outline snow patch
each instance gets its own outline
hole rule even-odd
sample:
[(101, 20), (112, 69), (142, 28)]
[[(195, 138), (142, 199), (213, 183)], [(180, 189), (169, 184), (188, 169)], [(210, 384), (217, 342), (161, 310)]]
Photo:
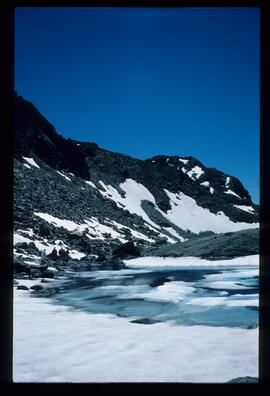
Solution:
[(129, 229), (133, 237), (134, 236), (136, 238), (145, 240), (149, 242), (154, 242), (156, 241), (151, 238), (150, 238), (143, 234), (131, 228), (118, 223), (117, 222), (112, 220), (108, 220), (111, 224), (115, 225), (119, 230), (128, 229)]
[[(159, 231), (155, 228), (151, 226), (147, 223), (144, 223), (146, 227), (147, 226), (150, 229), (154, 231), (159, 235), (159, 236), (164, 238), (165, 237), (169, 243), (173, 243), (172, 244), (176, 242), (176, 241), (167, 235)], [(165, 230), (167, 228), (165, 227), (164, 227)], [(159, 210), (159, 208), (156, 209)], [(169, 228), (171, 227), (166, 227), (168, 228)], [(156, 226), (157, 228), (157, 225)]]
[(31, 165), (40, 169), (40, 168), (36, 162), (35, 162), (33, 158), (25, 157), (21, 157), (25, 160)]
[(164, 227), (164, 229), (170, 233), (172, 235), (182, 242), (184, 242), (186, 239), (179, 235), (175, 229), (171, 227)]
[(16, 245), (17, 243), (21, 243), (24, 242), (28, 244), (28, 243), (33, 242), (32, 240), (17, 233), (14, 233), (13, 240), (13, 244)]
[(228, 190), (224, 192), (224, 193), (233, 195), (241, 199), (241, 197), (235, 193), (235, 192), (231, 190)]
[[(40, 251), (46, 250), (45, 251), (47, 255), (51, 253), (54, 247), (58, 253), (61, 247), (62, 247), (69, 250), (69, 254), (72, 259), (80, 259), (86, 256), (86, 254), (80, 252), (74, 249), (70, 250), (68, 246), (63, 242), (59, 240), (55, 241), (55, 243), (54, 244), (48, 243), (47, 239), (44, 239), (44, 241), (42, 241), (35, 239), (30, 239), (23, 236), (17, 233), (14, 233), (14, 245), (21, 242), (25, 242), (27, 243), (34, 242), (35, 246)], [(40, 260), (40, 257), (33, 255), (34, 256), (21, 254), (15, 252), (16, 255), (21, 256), (24, 258), (31, 258), (35, 260)], [(33, 234), (30, 235), (33, 237)]]
[(71, 179), (64, 174), (59, 171), (56, 171), (57, 173), (69, 181), (71, 181)]
[(125, 182), (121, 183), (120, 187), (125, 193), (125, 197), (122, 197), (116, 189), (110, 185), (105, 185), (101, 180), (99, 182), (106, 192), (100, 190), (100, 193), (104, 196), (116, 202), (117, 205), (123, 209), (142, 217), (147, 223), (151, 224), (157, 228), (161, 228), (151, 220), (141, 206), (141, 202), (144, 200), (150, 201), (154, 204), (156, 204), (154, 196), (150, 192), (146, 187), (132, 179), (126, 179)]
[[(216, 214), (212, 213), (208, 209), (200, 207), (193, 198), (190, 197), (181, 192), (179, 193), (173, 193), (165, 189), (164, 190), (169, 197), (172, 209), (165, 214), (158, 209), (163, 216), (183, 230), (189, 230), (197, 234), (204, 231), (212, 231), (216, 233), (220, 233), (234, 231), (238, 231), (243, 229), (256, 228), (258, 227), (258, 223), (237, 223), (233, 222), (221, 211)], [(173, 205), (177, 203), (177, 206)]]
[(184, 160), (186, 159), (179, 158), (178, 160), (185, 164), (186, 164), (190, 161), (188, 160)]
[(256, 214), (253, 212), (255, 212), (254, 208), (250, 206), (240, 205), (232, 205), (235, 207), (242, 210), (247, 212), (249, 213)]
[(210, 185), (209, 181), (205, 181), (205, 182), (200, 183), (200, 185), (207, 187), (211, 186)]
[(194, 180), (199, 179), (202, 174), (204, 174), (204, 172), (201, 167), (200, 167), (196, 165), (196, 166), (191, 169), (191, 170), (187, 172), (187, 174), (190, 178)]
[(105, 234), (110, 234), (112, 239), (118, 239), (123, 243), (127, 242), (126, 241), (126, 240), (122, 233), (120, 233), (116, 231), (111, 227), (107, 225), (99, 223), (97, 219), (94, 217), (90, 218), (92, 219), (86, 220), (85, 219), (85, 223), (94, 231), (95, 236), (99, 238), (104, 240), (106, 239), (104, 235)]
[(97, 188), (93, 182), (89, 181), (85, 181), (85, 182), (94, 188), (97, 189)]
[(31, 167), (27, 164), (24, 163), (23, 165), (29, 169), (31, 169)]
[[(60, 219), (52, 215), (46, 213), (34, 212), (34, 215), (41, 218), (49, 223), (50, 223), (57, 227), (62, 227), (70, 231), (78, 230), (81, 225), (78, 224), (73, 221), (64, 219)], [(86, 225), (84, 225), (84, 228), (86, 228)]]

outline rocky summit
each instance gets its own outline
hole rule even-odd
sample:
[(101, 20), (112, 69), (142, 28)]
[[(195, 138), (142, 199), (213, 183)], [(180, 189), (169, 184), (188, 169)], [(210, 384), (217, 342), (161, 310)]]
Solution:
[[(55, 247), (58, 253), (61, 247), (69, 252), (70, 260), (83, 262), (87, 258), (97, 262), (117, 262), (116, 258), (132, 257), (163, 248), (165, 256), (171, 250), (184, 254), (184, 246), (188, 252), (193, 240), (197, 242), (202, 238), (208, 245), (213, 235), (231, 233), (258, 228), (258, 206), (253, 203), (248, 192), (237, 178), (214, 168), (209, 168), (193, 157), (159, 155), (149, 159), (141, 160), (126, 155), (105, 150), (92, 142), (82, 142), (64, 138), (55, 129), (39, 112), (32, 103), (15, 94), (14, 99), (15, 113), (14, 147), (14, 234), (15, 256), (18, 266), (27, 263), (34, 263), (40, 260), (40, 252), (44, 250), (48, 256)], [(240, 233), (235, 239), (241, 245)], [(209, 250), (200, 248), (205, 256)], [(177, 249), (170, 249), (174, 243)], [(176, 150), (181, 152), (181, 146)]]

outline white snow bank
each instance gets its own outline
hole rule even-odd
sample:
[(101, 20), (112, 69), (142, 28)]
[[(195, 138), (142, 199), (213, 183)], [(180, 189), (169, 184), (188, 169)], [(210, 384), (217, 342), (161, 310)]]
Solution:
[(210, 185), (209, 181), (205, 181), (205, 182), (200, 183), (200, 185), (207, 187), (211, 186)]
[(202, 168), (196, 165), (196, 166), (191, 169), (191, 170), (187, 172), (187, 174), (191, 179), (195, 180), (199, 178), (200, 178), (201, 175), (205, 173), (204, 172)]
[(73, 231), (77, 229), (78, 229), (79, 225), (73, 221), (64, 219), (60, 219), (52, 215), (46, 213), (34, 212), (34, 215), (41, 218), (46, 221), (50, 223), (51, 223), (57, 227), (62, 227), (68, 230), (69, 231)]
[[(176, 241), (172, 238), (165, 234), (159, 231), (155, 228), (149, 225), (148, 223), (144, 223), (145, 225), (146, 226), (157, 234), (161, 237), (165, 237), (169, 243), (175, 243)], [(168, 232), (168, 228), (170, 229), (172, 227), (164, 227), (165, 230), (166, 228)], [(159, 208), (156, 209), (159, 210)], [(157, 224), (156, 227), (158, 227)]]
[(104, 234), (110, 234), (113, 239), (119, 238), (118, 239), (123, 243), (127, 242), (123, 234), (116, 231), (111, 227), (108, 225), (103, 224), (99, 223), (97, 219), (94, 217), (90, 218), (92, 219), (86, 220), (85, 221), (85, 222), (89, 227), (91, 230), (91, 232), (89, 231), (91, 234), (100, 239), (105, 240)]
[(17, 233), (14, 233), (13, 238), (13, 244), (16, 245), (17, 243), (26, 242), (27, 244), (33, 241), (29, 238), (23, 236)]
[(96, 185), (94, 183), (90, 181), (88, 181), (86, 180), (85, 182), (94, 188), (97, 189)]
[(59, 171), (56, 171), (57, 173), (69, 181), (71, 181), (71, 179), (64, 174)]
[(181, 192), (179, 193), (173, 193), (165, 189), (164, 190), (170, 199), (171, 209), (165, 214), (160, 211), (163, 216), (183, 230), (189, 230), (195, 233), (206, 231), (211, 231), (218, 233), (237, 231), (244, 229), (258, 228), (259, 224), (255, 223), (233, 222), (221, 211), (216, 214), (209, 211), (209, 209), (203, 208), (197, 204), (195, 200)]
[(21, 229), (16, 230), (21, 233), (24, 233), (30, 236), (33, 236), (34, 234), (33, 229), (29, 228), (28, 228), (24, 230), (22, 229)]
[(25, 160), (31, 165), (40, 169), (40, 168), (36, 162), (35, 162), (33, 158), (25, 157), (21, 157)]
[(177, 159), (185, 164), (186, 164), (190, 161), (189, 160), (183, 159), (181, 158)]
[(163, 228), (169, 232), (169, 233), (182, 242), (186, 241), (188, 239), (186, 239), (179, 235), (175, 229), (171, 227), (165, 227)]
[(230, 194), (235, 196), (241, 199), (242, 198), (233, 191), (229, 189), (230, 190), (225, 191), (226, 194)]
[[(21, 242), (25, 242), (27, 243), (34, 242), (35, 245), (39, 251), (41, 251), (45, 250), (45, 251), (47, 255), (51, 253), (54, 247), (58, 253), (61, 248), (59, 244), (60, 241), (64, 249), (69, 249), (69, 248), (66, 244), (59, 240), (55, 241), (55, 244), (53, 244), (49, 243), (46, 238), (42, 241), (35, 239), (30, 239), (23, 236), (17, 233), (14, 233), (13, 242), (14, 240), (14, 245)], [(70, 250), (69, 251), (69, 256), (73, 259), (80, 259), (86, 256), (86, 254), (80, 252), (74, 249)], [(23, 254), (14, 253), (16, 254), (23, 257), (23, 258), (27, 257), (31, 258), (31, 256), (32, 255), (27, 256)], [(32, 256), (32, 258), (36, 260), (36, 259), (40, 260), (40, 257), (34, 256)], [(32, 233), (30, 229), (29, 233), (33, 238), (33, 231)]]
[(150, 325), (131, 323), (125, 318), (102, 314), (89, 314), (63, 306), (51, 304), (49, 299), (31, 297), (27, 291), (15, 290), (14, 303), (13, 374), (13, 382), (157, 382), (225, 382), (235, 377), (248, 376), (258, 377), (258, 329), (249, 329), (201, 326), (180, 326), (169, 323), (158, 323)]
[(254, 214), (255, 211), (253, 207), (249, 206), (241, 205), (232, 205), (235, 207), (242, 210), (247, 212), (250, 213)]
[(122, 197), (116, 189), (110, 185), (106, 185), (101, 181), (98, 182), (106, 191), (99, 190), (102, 195), (116, 202), (117, 206), (124, 209), (129, 211), (130, 213), (134, 213), (143, 218), (147, 222), (157, 228), (161, 228), (151, 220), (141, 206), (141, 202), (144, 200), (150, 201), (154, 204), (156, 204), (154, 196), (152, 194), (146, 187), (132, 179), (127, 179), (122, 183), (121, 182), (120, 187), (125, 193), (125, 197)]
[(46, 269), (52, 272), (57, 272), (59, 271), (55, 268), (53, 267), (49, 267)]
[(128, 267), (191, 267), (217, 267), (224, 266), (228, 267), (233, 266), (240, 266), (259, 265), (259, 255), (252, 255), (248, 256), (240, 257), (228, 260), (218, 260), (212, 261), (204, 259), (197, 257), (181, 257), (177, 258), (173, 257), (156, 257), (152, 256), (146, 257), (140, 257), (124, 261)]
[(104, 234), (110, 234), (112, 238), (118, 238), (122, 243), (127, 242), (123, 235), (107, 225), (98, 222), (97, 218), (93, 217), (86, 220), (85, 219), (83, 224), (79, 224), (73, 221), (64, 219), (60, 219), (52, 215), (46, 213), (42, 213), (34, 212), (34, 215), (39, 217), (52, 224), (57, 227), (62, 227), (70, 231), (76, 231), (81, 233), (88, 229), (89, 233), (85, 235), (90, 239), (101, 239), (105, 240)]
[(108, 221), (111, 225), (112, 224), (120, 230), (129, 229), (133, 237), (140, 239), (147, 240), (145, 241), (151, 242), (155, 242), (155, 240), (151, 238), (150, 238), (143, 234), (129, 227), (123, 225), (115, 221), (108, 219)]
[(29, 169), (31, 169), (31, 167), (27, 164), (22, 164)]

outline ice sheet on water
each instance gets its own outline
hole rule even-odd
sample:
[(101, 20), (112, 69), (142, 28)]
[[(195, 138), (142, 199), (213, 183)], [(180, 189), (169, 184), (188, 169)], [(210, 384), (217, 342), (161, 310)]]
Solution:
[(229, 307), (247, 307), (251, 306), (256, 307), (260, 304), (258, 298), (247, 298), (247, 296), (244, 297), (246, 298), (228, 297), (217, 296), (213, 297), (202, 297), (190, 299), (190, 300), (185, 303), (189, 305), (211, 306), (216, 306), (221, 305)]
[(225, 280), (223, 281), (214, 281), (208, 284), (208, 288), (209, 287), (213, 289), (247, 289), (248, 287), (239, 283), (239, 281), (229, 281)]
[(180, 281), (175, 281), (173, 282), (168, 282), (155, 288), (148, 288), (147, 292), (143, 293), (138, 293), (134, 295), (133, 294), (133, 298), (142, 298), (146, 300), (155, 301), (159, 301), (172, 302), (176, 303), (183, 300), (186, 296), (194, 292), (195, 288), (191, 286), (188, 286), (186, 282)]

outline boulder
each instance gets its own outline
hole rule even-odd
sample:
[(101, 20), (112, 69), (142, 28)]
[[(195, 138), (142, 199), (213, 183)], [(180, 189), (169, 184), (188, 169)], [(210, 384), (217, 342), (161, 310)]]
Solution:
[(23, 285), (18, 285), (17, 288), (17, 290), (29, 290), (27, 286)]
[(258, 383), (258, 378), (254, 377), (247, 376), (243, 377), (238, 377), (231, 380), (226, 383)]
[(158, 323), (161, 321), (150, 318), (138, 318), (140, 319), (131, 320), (130, 323), (146, 324), (151, 324)]
[(127, 242), (113, 250), (113, 256), (115, 256), (123, 259), (124, 258), (130, 256), (136, 257), (140, 256), (140, 250), (135, 246), (134, 242)]
[(43, 286), (41, 285), (34, 285), (30, 287), (30, 289), (35, 291), (39, 291), (43, 289)]
[(46, 222), (42, 222), (40, 225), (39, 230), (39, 235), (42, 237), (48, 238), (49, 237), (53, 234), (52, 233), (49, 226)]

